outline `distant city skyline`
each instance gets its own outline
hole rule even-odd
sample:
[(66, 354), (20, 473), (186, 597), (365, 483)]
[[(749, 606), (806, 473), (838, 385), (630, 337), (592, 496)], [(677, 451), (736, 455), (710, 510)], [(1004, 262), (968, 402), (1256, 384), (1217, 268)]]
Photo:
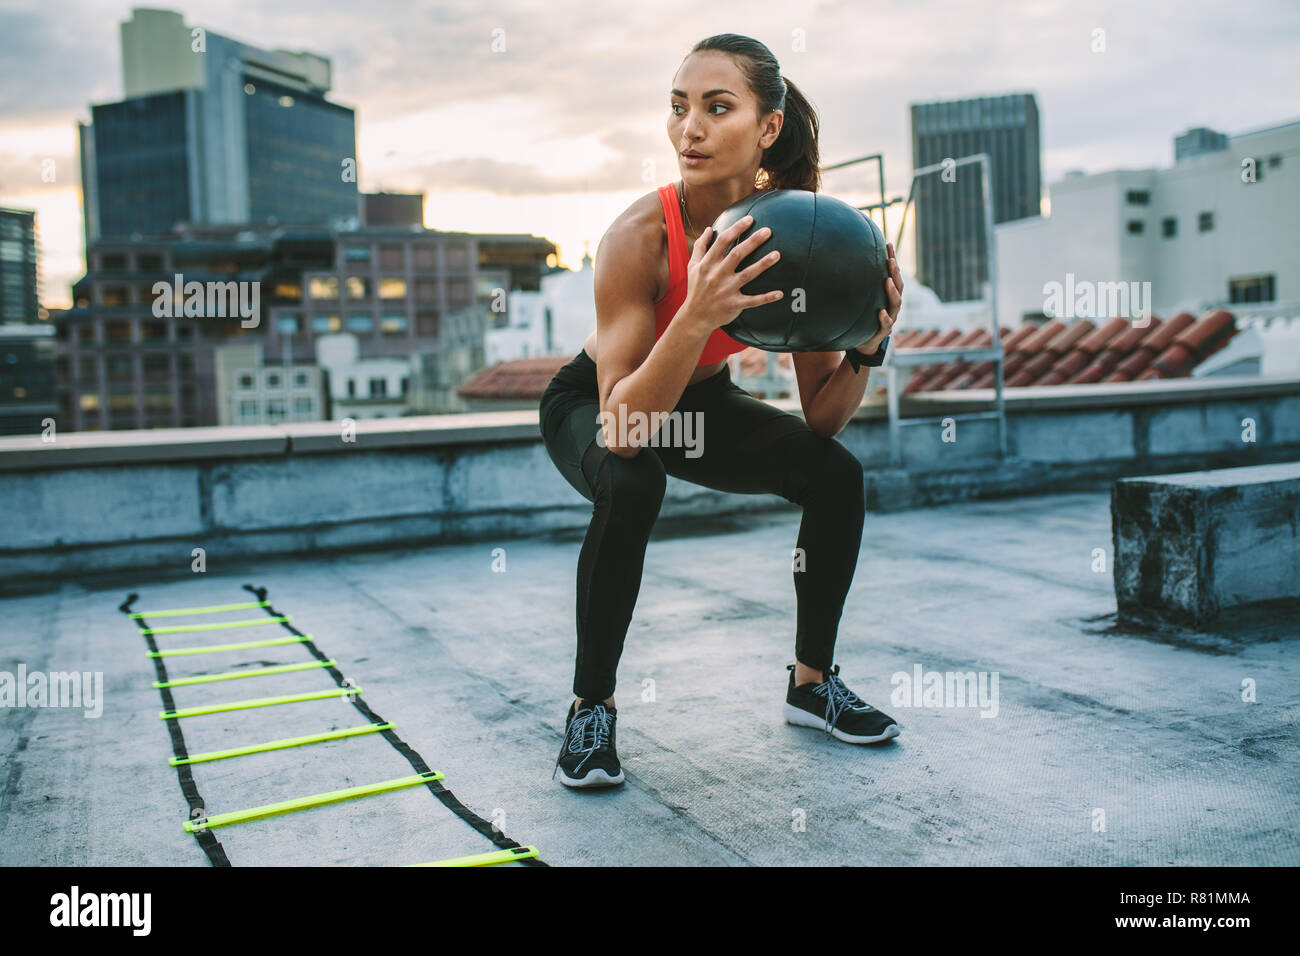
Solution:
[[(186, 22), (254, 45), (319, 53), (332, 61), (333, 100), (357, 110), (359, 186), (364, 191), (426, 192), (425, 224), (433, 229), (536, 234), (557, 242), (563, 264), (576, 268), (588, 243), (593, 254), (608, 223), (636, 197), (679, 176), (665, 130), (669, 80), (693, 42), (717, 32), (742, 32), (765, 42), (820, 111), (823, 162), (829, 163), (878, 151), (885, 153), (889, 195), (905, 193), (911, 174), (909, 104), (1015, 92), (1034, 93), (1041, 111), (1043, 181), (1048, 186), (1073, 168), (1090, 171), (1172, 165), (1175, 136), (1200, 125), (1231, 135), (1295, 119), (1300, 113), (1294, 50), (1300, 37), (1300, 7), (1282, 2), (1260, 2), (1245, 10), (1201, 1), (1172, 7), (1114, 2), (1083, 9), (1046, 0), (978, 10), (951, 3), (917, 2), (870, 13), (848, 1), (767, 7), (739, 3), (638, 5), (606, 10), (564, 0), (539, 9), (527, 4), (450, 2), (423, 11), (380, 0), (366, 6), (292, 1), (271, 6), (243, 2), (159, 4), (182, 13)], [(10, 1), (0, 18), (0, 205), (36, 211), (41, 244), (42, 305), (65, 309), (84, 262), (75, 121), (90, 119), (90, 106), (123, 98), (118, 25), (131, 16), (132, 5), (72, 1), (54, 9), (30, 0)], [(826, 175), (825, 191), (859, 202), (873, 201), (872, 172), (866, 166)], [(1093, 52), (1101, 30), (1106, 51)]]

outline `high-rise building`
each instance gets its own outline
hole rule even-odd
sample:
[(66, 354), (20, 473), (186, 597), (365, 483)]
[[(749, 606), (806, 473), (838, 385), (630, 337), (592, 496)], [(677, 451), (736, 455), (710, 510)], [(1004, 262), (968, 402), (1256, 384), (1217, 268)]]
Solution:
[(39, 318), (39, 279), (35, 214), (31, 211), (0, 207), (0, 322), (35, 323)]
[[(911, 105), (912, 159), (914, 170), (980, 153), (989, 154), (994, 224), (1040, 215), (1041, 188), (1039, 115), (1034, 94), (1025, 93)], [(987, 275), (987, 245), (979, 166), (974, 163), (954, 168), (955, 178), (948, 182), (939, 172), (923, 176), (915, 184), (915, 227), (918, 280), (931, 288), (945, 302), (981, 299)]]
[(121, 27), (124, 100), (91, 106), (92, 123), (79, 125), (87, 245), (101, 238), (157, 235), (168, 231), (177, 223), (328, 226), (356, 219), (358, 203), (354, 111), (324, 98), (330, 87), (330, 60), (312, 53), (262, 49), (186, 24), (180, 12), (137, 8)]

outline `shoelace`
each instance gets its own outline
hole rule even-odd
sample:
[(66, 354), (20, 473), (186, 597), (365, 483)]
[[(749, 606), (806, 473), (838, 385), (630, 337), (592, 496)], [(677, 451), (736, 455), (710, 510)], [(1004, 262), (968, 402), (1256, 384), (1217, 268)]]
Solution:
[[(608, 743), (612, 718), (603, 704), (598, 704), (586, 713), (575, 717), (570, 724), (569, 731), (564, 750), (571, 754), (586, 753), (575, 769), (575, 774), (597, 750)], [(553, 771), (553, 779), (559, 766), (559, 758)], [(591, 737), (591, 744), (587, 744), (587, 737)]]
[(838, 664), (828, 675), (827, 680), (813, 689), (813, 693), (827, 698), (826, 725), (825, 732), (829, 734), (831, 727), (835, 725), (841, 713), (846, 708), (853, 711), (865, 711), (874, 709), (849, 689), (838, 675)]

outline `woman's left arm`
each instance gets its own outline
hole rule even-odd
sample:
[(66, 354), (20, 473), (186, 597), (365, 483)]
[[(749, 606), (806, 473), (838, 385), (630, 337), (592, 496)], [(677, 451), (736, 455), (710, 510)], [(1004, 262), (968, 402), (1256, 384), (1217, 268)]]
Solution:
[[(843, 429), (862, 402), (869, 376), (868, 368), (856, 373), (845, 352), (794, 352), (793, 361), (805, 421), (818, 434), (833, 438)], [(874, 355), (883, 340), (889, 336), (899, 314), (903, 284), (896, 260), (892, 243), (887, 243), (889, 274), (885, 280), (888, 310), (880, 310), (878, 332), (857, 348), (865, 356)]]

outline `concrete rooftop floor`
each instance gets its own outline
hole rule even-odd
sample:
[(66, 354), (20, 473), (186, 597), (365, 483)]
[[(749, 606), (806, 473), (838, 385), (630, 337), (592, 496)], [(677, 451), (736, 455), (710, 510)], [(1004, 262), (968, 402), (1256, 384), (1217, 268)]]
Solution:
[[(1115, 627), (1111, 573), (1093, 571), (1094, 549), (1112, 550), (1108, 494), (1065, 494), (967, 503), (869, 516), (835, 657), (849, 686), (901, 722), (902, 735), (884, 746), (856, 747), (781, 721), (788, 662), (792, 662), (795, 601), (789, 562), (800, 518), (796, 509), (656, 528), (618, 677), (618, 745), (628, 782), (612, 791), (574, 792), (551, 780), (573, 677), (575, 567), (583, 532), (412, 550), (292, 557), (190, 575), (124, 574), (0, 599), (0, 671), (103, 671), (105, 702), (98, 720), (68, 708), (6, 708), (0, 717), (0, 865), (209, 865), (195, 839), (181, 830), (186, 813), (145, 642), (118, 605), (133, 591), (136, 611), (250, 601), (245, 582), (268, 589), (268, 599), (360, 685), (365, 702), (436, 770), (459, 800), (552, 865), (1297, 865), (1300, 861), (1299, 669), (1294, 658), (1300, 622), (1244, 624), (1213, 634), (1142, 634)], [(489, 851), (493, 846), (421, 787), (215, 830), (233, 865), (393, 865)], [(408, 762), (378, 734), (197, 765), (194, 780), (211, 814), (412, 774)], [(328, 700), (189, 718), (180, 722), (191, 753), (363, 724), (366, 719), (347, 702)], [(891, 674), (923, 670), (998, 672), (1000, 712), (893, 706)], [(177, 688), (177, 706), (330, 689), (335, 683), (318, 670)], [(310, 660), (304, 647), (288, 646), (166, 660), (170, 677)], [(288, 635), (274, 626), (156, 637), (161, 648)], [(253, 610), (151, 621), (153, 627), (264, 616)], [(1240, 700), (1247, 678), (1256, 686), (1257, 704)], [(504, 548), (506, 571), (491, 570), (497, 547)]]

